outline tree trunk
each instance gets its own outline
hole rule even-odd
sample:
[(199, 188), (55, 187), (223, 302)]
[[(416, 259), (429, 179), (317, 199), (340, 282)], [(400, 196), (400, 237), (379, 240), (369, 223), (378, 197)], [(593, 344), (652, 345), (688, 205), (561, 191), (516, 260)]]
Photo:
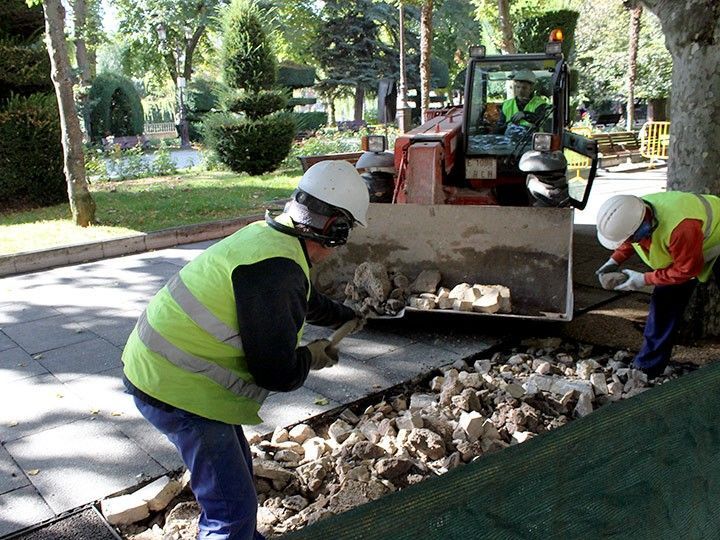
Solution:
[(64, 30), (65, 11), (61, 0), (43, 0), (43, 8), (45, 19), (46, 43), (51, 63), (51, 74), (58, 102), (61, 127), (65, 177), (68, 185), (68, 196), (74, 222), (78, 225), (85, 227), (95, 222), (95, 203), (89, 191), (85, 173), (82, 135), (74, 101)]
[(355, 90), (354, 103), (354, 120), (359, 122), (363, 120), (364, 99), (365, 93), (364, 88), (358, 85)]
[(633, 130), (635, 118), (635, 106), (634, 89), (637, 76), (637, 56), (640, 30), (642, 10), (642, 6), (638, 6), (630, 10), (629, 47), (628, 72), (627, 89), (627, 111), (626, 115), (627, 119), (627, 131)]
[(518, 51), (514, 41), (512, 22), (510, 17), (509, 0), (498, 0), (499, 22), (502, 35), (501, 50), (502, 54), (514, 54)]
[(76, 61), (78, 66), (80, 90), (79, 93), (79, 99), (84, 128), (84, 142), (89, 142), (91, 134), (91, 130), (89, 104), (89, 90), (91, 79), (88, 50), (85, 35), (87, 30), (86, 25), (87, 12), (85, 0), (74, 0), (72, 7), (74, 18), (75, 50)]
[(430, 105), (431, 60), (432, 46), (432, 26), (433, 0), (424, 0), (421, 10), (420, 43), (420, 75), (421, 109), (421, 116), (422, 122), (426, 121), (428, 117), (428, 112)]
[[(720, 116), (720, 101), (717, 96), (720, 85), (720, 40), (716, 39), (720, 31), (720, 3), (706, 0), (686, 0), (682, 2), (667, 0), (643, 0), (643, 4), (659, 18), (665, 37), (666, 45), (673, 58), (672, 89), (670, 108), (671, 123), (668, 168), (668, 189), (720, 195), (720, 169), (716, 166), (720, 159), (720, 132), (717, 128), (717, 120)], [(720, 335), (720, 294), (714, 285), (699, 285), (686, 313), (687, 324), (683, 335), (695, 338)]]
[(648, 121), (665, 121), (668, 119), (667, 112), (667, 98), (649, 98), (648, 101)]
[(327, 101), (328, 109), (328, 125), (332, 127), (336, 126), (336, 118), (335, 105), (335, 101), (333, 97), (329, 97)]

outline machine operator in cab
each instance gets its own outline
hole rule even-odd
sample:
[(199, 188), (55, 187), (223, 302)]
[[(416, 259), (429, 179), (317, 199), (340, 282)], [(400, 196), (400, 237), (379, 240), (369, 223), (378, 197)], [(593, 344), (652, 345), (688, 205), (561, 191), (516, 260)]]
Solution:
[(513, 89), (514, 97), (504, 101), (501, 108), (497, 131), (503, 133), (508, 124), (515, 124), (523, 127), (529, 128), (543, 118), (549, 104), (545, 97), (535, 94), (536, 75), (530, 70), (519, 70), (509, 77), (513, 80)]

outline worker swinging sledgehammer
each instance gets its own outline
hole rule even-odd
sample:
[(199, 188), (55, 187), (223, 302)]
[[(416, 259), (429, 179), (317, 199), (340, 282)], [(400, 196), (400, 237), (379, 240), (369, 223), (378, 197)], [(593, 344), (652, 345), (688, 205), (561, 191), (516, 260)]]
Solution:
[(252, 456), (241, 425), (260, 423), (259, 409), (270, 391), (288, 392), (302, 386), (309, 372), (336, 365), (339, 357), (335, 340), (320, 339), (299, 347), (305, 322), (330, 328), (343, 325), (342, 334), (363, 326), (353, 310), (316, 291), (310, 283), (310, 267), (330, 255), (335, 247), (344, 245), (355, 224), (366, 225), (370, 197), (361, 177), (352, 165), (343, 161), (318, 162), (306, 171), (282, 214), (249, 225), (217, 243), (186, 265), (153, 297), (130, 336), (123, 353), (125, 384), (141, 414), (172, 441), (191, 473), (191, 488), (202, 510), (199, 523), (199, 539), (232, 540), (263, 538), (256, 530), (257, 498), (253, 482)]
[(619, 266), (631, 256), (634, 250), (653, 271), (643, 273), (628, 269), (622, 271), (626, 276), (626, 280), (613, 288), (620, 291), (635, 291), (654, 285), (651, 298), (642, 347), (634, 359), (633, 366), (652, 376), (661, 375), (669, 360), (679, 324), (697, 282), (706, 282), (714, 272), (716, 282), (720, 283), (720, 264), (716, 263), (720, 250), (720, 197), (680, 192), (662, 192), (641, 197), (630, 195), (616, 195), (607, 200), (600, 208), (597, 218), (597, 238), (603, 246), (614, 251), (610, 259), (595, 272), (602, 281), (603, 274), (619, 271)]

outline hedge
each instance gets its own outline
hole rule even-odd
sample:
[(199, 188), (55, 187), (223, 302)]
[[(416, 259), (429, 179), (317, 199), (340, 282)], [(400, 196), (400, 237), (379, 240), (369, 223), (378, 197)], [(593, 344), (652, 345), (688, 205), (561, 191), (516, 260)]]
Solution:
[(50, 65), (48, 53), (41, 42), (31, 45), (21, 45), (9, 40), (0, 40), (0, 99), (4, 99), (16, 94), (27, 95), (39, 92), (44, 93), (54, 91), (50, 77)]
[(44, 19), (42, 7), (39, 3), (32, 7), (28, 7), (26, 0), (0, 0), (0, 37), (6, 36), (18, 39), (23, 41), (28, 40), (34, 41), (37, 40), (42, 44), (42, 40), (37, 38), (42, 38), (44, 30)]
[(144, 127), (144, 114), (140, 97), (131, 80), (121, 75), (110, 73), (102, 73), (95, 78), (89, 93), (92, 134), (92, 139), (97, 140), (108, 135), (121, 136), (142, 135)]
[(543, 52), (551, 31), (556, 28), (562, 29), (564, 36), (562, 51), (565, 57), (568, 58), (574, 42), (574, 34), (578, 19), (580, 13), (570, 10), (559, 10), (547, 12), (539, 16), (525, 19), (518, 22), (515, 29), (518, 43), (518, 52), (523, 53), (536, 53)]
[(14, 97), (0, 113), (0, 199), (3, 209), (19, 207), (26, 205), (49, 205), (68, 201), (67, 188), (63, 170), (63, 153), (61, 143), (61, 130), (57, 103), (54, 95), (38, 94), (28, 97)]
[(211, 114), (206, 117), (204, 128), (206, 142), (217, 154), (220, 160), (235, 172), (246, 172), (251, 175), (258, 175), (275, 170), (289, 153), (294, 139), (296, 128), (292, 115), (288, 113), (277, 113), (254, 120), (240, 119), (228, 114)]
[(327, 124), (327, 112), (293, 112), (291, 113), (296, 125), (298, 132), (305, 131), (314, 131)]
[(293, 88), (300, 88), (311, 87), (315, 84), (316, 72), (316, 68), (309, 66), (296, 64), (285, 63), (278, 65), (277, 85)]

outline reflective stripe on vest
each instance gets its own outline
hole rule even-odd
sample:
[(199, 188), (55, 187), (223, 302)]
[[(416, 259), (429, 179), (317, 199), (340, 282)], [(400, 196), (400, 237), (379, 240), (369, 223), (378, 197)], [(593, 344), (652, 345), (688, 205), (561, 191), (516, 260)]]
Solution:
[(150, 350), (162, 356), (176, 366), (188, 372), (201, 374), (236, 395), (251, 399), (261, 404), (269, 394), (268, 390), (246, 381), (231, 371), (219, 365), (183, 351), (167, 340), (149, 324), (145, 310), (140, 317), (136, 326), (138, 336), (144, 345)]
[(712, 225), (714, 221), (714, 213), (711, 205), (709, 201), (704, 197), (696, 194), (702, 203), (705, 209), (707, 217), (705, 224), (704, 236), (704, 240), (706, 240), (710, 237), (712, 230)]
[(197, 299), (187, 287), (178, 273), (170, 279), (167, 285), (167, 289), (170, 295), (173, 299), (180, 307), (196, 324), (206, 332), (214, 337), (219, 341), (231, 346), (242, 352), (242, 341), (237, 331), (228, 326), (214, 315), (200, 302)]

